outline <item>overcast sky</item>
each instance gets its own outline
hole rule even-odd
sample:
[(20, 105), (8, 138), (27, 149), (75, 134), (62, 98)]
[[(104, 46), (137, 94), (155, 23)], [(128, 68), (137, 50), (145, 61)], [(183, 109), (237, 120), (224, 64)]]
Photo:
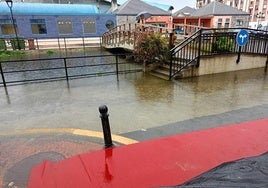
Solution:
[[(196, 2), (196, 0), (147, 0), (145, 1), (149, 1), (161, 4), (169, 5), (173, 6), (175, 11), (176, 11), (185, 7), (185, 6), (189, 6), (190, 7), (195, 8)], [(123, 3), (127, 1), (128, 0), (118, 0), (118, 3)]]

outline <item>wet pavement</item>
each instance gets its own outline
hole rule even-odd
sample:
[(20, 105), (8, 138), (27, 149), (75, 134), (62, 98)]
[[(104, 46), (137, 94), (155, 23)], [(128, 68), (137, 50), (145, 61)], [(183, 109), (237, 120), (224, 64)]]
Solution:
[[(243, 71), (204, 76), (196, 78), (186, 79), (169, 82), (141, 73), (135, 73), (123, 75), (70, 80), (69, 83), (62, 81), (10, 86), (6, 89), (0, 88), (0, 167), (0, 186), (9, 187), (24, 187), (29, 167), (45, 159), (58, 160), (81, 153), (96, 151), (103, 148), (103, 141), (100, 137), (102, 130), (99, 115), (98, 107), (103, 104), (107, 105), (109, 109), (111, 129), (113, 134), (123, 137), (115, 139), (118, 144), (128, 144), (133, 143), (137, 140), (143, 140), (212, 127), (237, 122), (268, 117), (268, 80), (263, 68)], [(74, 134), (78, 129), (84, 131), (95, 131), (91, 134)], [(73, 129), (71, 132), (66, 130)], [(135, 140), (126, 140), (130, 138)], [(20, 172), (25, 169), (24, 173)]]

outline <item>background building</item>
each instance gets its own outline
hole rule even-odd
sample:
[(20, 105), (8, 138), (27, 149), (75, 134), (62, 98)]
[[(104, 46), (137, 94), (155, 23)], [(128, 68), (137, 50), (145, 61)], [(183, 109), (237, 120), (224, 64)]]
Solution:
[(228, 5), (215, 1), (203, 7), (195, 10), (189, 7), (186, 7), (178, 11), (173, 14), (173, 23), (175, 27), (184, 32), (184, 34), (191, 34), (198, 29), (203, 27), (208, 28), (244, 28), (248, 27), (249, 21), (249, 14), (236, 8), (228, 6)]
[[(250, 15), (249, 22), (250, 20), (249, 27), (256, 29), (262, 29), (267, 30), (268, 20), (268, 0), (222, 0), (219, 2), (223, 2), (223, 3), (235, 8), (236, 8), (249, 13)], [(200, 8), (210, 3), (211, 2), (216, 1), (214, 0), (197, 0), (197, 8)]]
[[(15, 25), (18, 35), (27, 38), (48, 38), (63, 37), (67, 38), (78, 37), (99, 37), (110, 28), (116, 25), (116, 18), (114, 14), (102, 13), (97, 5), (91, 4), (87, 5), (71, 4), (55, 4), (33, 3), (13, 3), (13, 9), (14, 19)], [(15, 32), (13, 28), (10, 15), (10, 11), (6, 3), (2, 1), (0, 4), (0, 36), (6, 38), (13, 36)], [(109, 5), (106, 10), (110, 8)]]
[[(144, 12), (151, 14), (150, 18), (146, 19), (146, 23), (158, 26), (172, 28), (172, 17), (171, 12), (167, 11), (164, 10), (152, 5), (146, 3), (146, 2), (139, 0), (129, 0), (120, 6), (116, 7), (114, 7), (112, 2), (112, 13), (116, 14), (117, 20), (117, 24), (119, 25), (129, 23), (137, 23), (137, 19), (136, 18), (139, 13)], [(114, 0), (111, 2), (115, 1), (117, 0)]]

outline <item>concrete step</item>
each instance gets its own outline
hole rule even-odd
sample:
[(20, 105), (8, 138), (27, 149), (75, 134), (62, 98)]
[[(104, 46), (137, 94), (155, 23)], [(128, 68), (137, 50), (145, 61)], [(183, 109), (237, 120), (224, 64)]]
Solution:
[[(150, 72), (151, 75), (167, 80), (169, 80), (169, 65), (163, 65), (159, 67), (158, 68), (151, 71)], [(194, 64), (190, 64), (190, 65), (187, 66), (189, 67), (186, 67), (175, 76), (173, 77), (177, 79), (181, 78), (190, 77), (191, 77), (195, 75), (195, 73), (193, 71), (195, 65)]]
[(150, 71), (149, 73), (154, 76), (165, 80), (169, 80), (169, 75), (164, 74), (154, 71)]

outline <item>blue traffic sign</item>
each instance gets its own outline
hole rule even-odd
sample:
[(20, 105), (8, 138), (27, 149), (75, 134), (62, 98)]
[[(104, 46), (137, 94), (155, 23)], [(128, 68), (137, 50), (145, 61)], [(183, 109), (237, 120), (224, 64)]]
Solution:
[(245, 46), (247, 43), (249, 39), (249, 34), (247, 30), (243, 29), (241, 30), (237, 33), (236, 41), (239, 46)]

